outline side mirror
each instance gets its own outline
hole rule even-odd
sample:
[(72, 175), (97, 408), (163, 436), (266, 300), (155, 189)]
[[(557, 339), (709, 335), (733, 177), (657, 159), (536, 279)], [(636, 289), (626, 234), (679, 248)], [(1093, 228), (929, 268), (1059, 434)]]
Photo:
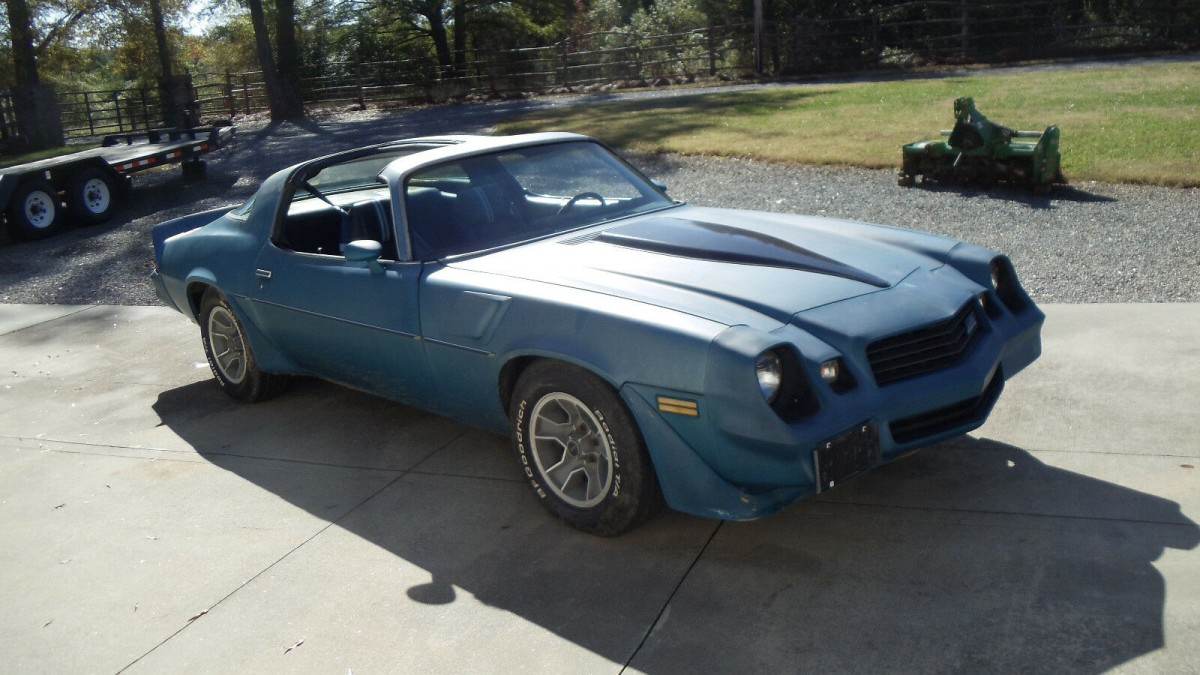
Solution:
[(382, 254), (382, 243), (372, 240), (355, 240), (346, 244), (343, 253), (347, 261), (354, 262), (366, 262), (371, 269), (378, 271), (383, 269), (378, 265), (378, 261)]
[(667, 185), (661, 181), (656, 179), (651, 179), (650, 181), (652, 185), (665, 194), (667, 191)]

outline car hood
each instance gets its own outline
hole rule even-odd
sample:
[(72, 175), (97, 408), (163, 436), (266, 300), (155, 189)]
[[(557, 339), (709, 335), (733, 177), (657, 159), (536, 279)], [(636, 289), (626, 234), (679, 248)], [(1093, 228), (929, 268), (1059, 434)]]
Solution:
[(684, 206), (616, 222), (563, 236), (453, 261), (452, 267), (537, 281), (631, 299), (731, 325), (745, 324), (765, 327), (763, 317), (777, 324), (787, 323), (796, 313), (826, 304), (887, 289), (921, 267), (935, 269), (957, 242), (939, 237), (863, 223), (822, 218)]

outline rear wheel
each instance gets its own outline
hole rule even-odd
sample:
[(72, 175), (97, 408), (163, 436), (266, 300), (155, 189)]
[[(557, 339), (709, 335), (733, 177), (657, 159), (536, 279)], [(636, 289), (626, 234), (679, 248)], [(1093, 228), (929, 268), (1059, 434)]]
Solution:
[(26, 179), (19, 184), (11, 197), (7, 213), (8, 226), (13, 239), (30, 240), (42, 239), (54, 235), (61, 229), (62, 219), (62, 207), (57, 192), (50, 183), (43, 178), (38, 177)]
[(518, 380), (510, 410), (513, 444), (517, 459), (533, 492), (545, 508), (572, 527), (600, 536), (613, 536), (628, 531), (647, 519), (659, 502), (657, 481), (635, 421), (613, 389), (590, 372), (559, 362), (543, 361), (531, 365)]
[(117, 193), (115, 180), (101, 168), (91, 167), (75, 173), (68, 180), (66, 192), (67, 206), (77, 221), (85, 225), (99, 224), (108, 220), (115, 210)]
[(287, 381), (285, 376), (263, 372), (259, 369), (240, 322), (224, 297), (216, 291), (210, 290), (205, 293), (201, 304), (200, 321), (202, 342), (207, 359), (214, 376), (222, 390), (232, 398), (246, 402), (254, 402), (267, 399), (281, 392)]

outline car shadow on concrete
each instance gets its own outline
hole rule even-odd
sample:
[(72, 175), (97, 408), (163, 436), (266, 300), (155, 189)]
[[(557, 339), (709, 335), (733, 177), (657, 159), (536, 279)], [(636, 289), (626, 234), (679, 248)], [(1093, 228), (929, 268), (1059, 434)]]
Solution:
[(610, 660), (648, 672), (745, 671), (748, 664), (846, 670), (863, 666), (907, 670), (1100, 672), (1164, 647), (1165, 581), (1154, 565), (1166, 549), (1191, 550), (1200, 542), (1200, 529), (1170, 500), (1048, 465), (1021, 448), (963, 436), (883, 466), (828, 493), (754, 523), (720, 523), (666, 511), (625, 537), (605, 539), (578, 534), (547, 517), (520, 480), (503, 438), (469, 429), (452, 421), (322, 382), (303, 381), (284, 397), (250, 407), (228, 401), (209, 380), (161, 392), (153, 408), (164, 424), (208, 461), (317, 516), (330, 519), (323, 471), (387, 470), (397, 477), (387, 488), (332, 522), (337, 526), (428, 573), (407, 588), (407, 600), (427, 605), (455, 603), (460, 589)]

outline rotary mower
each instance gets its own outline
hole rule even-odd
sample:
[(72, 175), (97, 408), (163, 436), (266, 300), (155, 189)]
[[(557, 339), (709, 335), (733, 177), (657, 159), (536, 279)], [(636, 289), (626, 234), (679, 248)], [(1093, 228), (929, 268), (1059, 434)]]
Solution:
[(1000, 182), (1030, 187), (1038, 194), (1047, 194), (1054, 184), (1066, 184), (1060, 168), (1059, 129), (1052, 125), (1042, 132), (1013, 130), (990, 121), (976, 109), (972, 98), (966, 97), (954, 100), (956, 122), (953, 129), (941, 132), (945, 140), (920, 141), (902, 146), (903, 163), (898, 182), (900, 186), (911, 187), (918, 175), (925, 181), (986, 184)]

